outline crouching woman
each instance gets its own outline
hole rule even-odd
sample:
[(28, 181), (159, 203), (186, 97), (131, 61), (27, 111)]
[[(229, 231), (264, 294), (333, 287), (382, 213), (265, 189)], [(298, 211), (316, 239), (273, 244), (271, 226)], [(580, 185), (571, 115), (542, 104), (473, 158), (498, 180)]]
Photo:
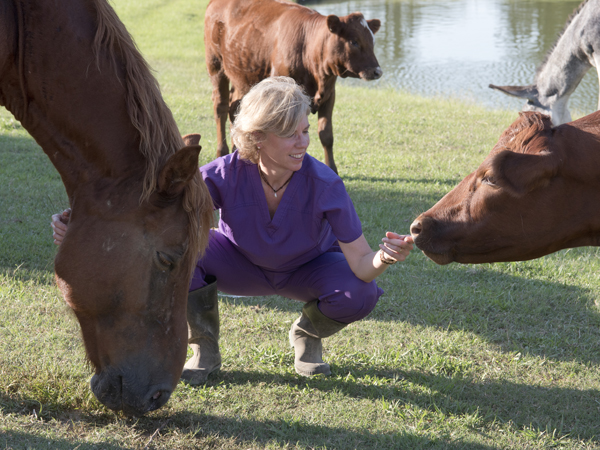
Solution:
[[(200, 168), (216, 209), (220, 212), (218, 229), (213, 230), (204, 256), (198, 260), (191, 282), (188, 303), (189, 342), (194, 354), (184, 367), (182, 379), (193, 385), (205, 383), (208, 375), (220, 368), (218, 292), (244, 296), (278, 295), (303, 302), (301, 316), (293, 323), (289, 333), (290, 344), (295, 348), (295, 371), (301, 375), (330, 374), (330, 366), (322, 360), (322, 339), (365, 317), (372, 311), (383, 292), (373, 280), (392, 264), (405, 259), (414, 246), (410, 236), (387, 232), (376, 252), (371, 249), (363, 234), (360, 221), (342, 181), (331, 169), (308, 154), (310, 97), (289, 77), (270, 77), (257, 84), (243, 97), (231, 131), (233, 141), (237, 150)], [(67, 230), (67, 212), (52, 217), (55, 242), (59, 244)]]

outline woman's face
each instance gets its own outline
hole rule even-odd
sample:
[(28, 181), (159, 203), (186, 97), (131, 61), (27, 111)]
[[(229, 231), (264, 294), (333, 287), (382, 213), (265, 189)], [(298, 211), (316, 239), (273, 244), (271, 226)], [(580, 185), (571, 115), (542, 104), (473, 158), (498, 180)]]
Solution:
[(309, 142), (309, 124), (308, 117), (305, 116), (299, 123), (291, 136), (283, 137), (278, 136), (272, 133), (265, 133), (266, 138), (259, 144), (260, 161), (265, 170), (279, 170), (284, 169), (294, 171), (300, 170)]

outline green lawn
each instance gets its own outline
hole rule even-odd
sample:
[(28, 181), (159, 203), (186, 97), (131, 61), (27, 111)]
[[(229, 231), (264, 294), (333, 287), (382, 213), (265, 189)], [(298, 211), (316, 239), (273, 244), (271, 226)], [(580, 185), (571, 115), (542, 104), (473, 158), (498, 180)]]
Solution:
[[(373, 314), (323, 342), (334, 375), (328, 378), (303, 379), (295, 374), (286, 334), (302, 305), (284, 298), (221, 298), (223, 369), (204, 387), (194, 388), (180, 384), (167, 406), (136, 421), (111, 412), (98, 403), (88, 387), (92, 372), (86, 361), (77, 323), (63, 302), (54, 283), (50, 215), (68, 205), (59, 176), (42, 151), (7, 111), (0, 111), (0, 395), (0, 449), (295, 449), (481, 449), (600, 448), (600, 251), (595, 248), (572, 249), (529, 262), (471, 266), (437, 266), (416, 249), (406, 262), (391, 267), (379, 280), (385, 292)], [(334, 117), (336, 163), (362, 220), (366, 237), (374, 249), (387, 229), (406, 233), (411, 222), (480, 164), (502, 132), (516, 117), (516, 112), (489, 111), (457, 100), (420, 98), (388, 89), (372, 89), (366, 83), (364, 88), (339, 86)], [(202, 164), (212, 159), (216, 148), (210, 84), (203, 61), (202, 24), (206, 0), (115, 0), (114, 5), (153, 68), (182, 133), (202, 133)], [(313, 116), (310, 153), (322, 160)]]

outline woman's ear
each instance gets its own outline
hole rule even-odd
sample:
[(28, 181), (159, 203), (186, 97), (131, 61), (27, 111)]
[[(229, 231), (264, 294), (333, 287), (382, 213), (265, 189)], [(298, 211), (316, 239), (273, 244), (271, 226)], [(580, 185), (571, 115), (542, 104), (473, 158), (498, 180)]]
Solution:
[(264, 132), (260, 131), (253, 131), (252, 134), (254, 142), (258, 145), (259, 144), (266, 139), (266, 135)]

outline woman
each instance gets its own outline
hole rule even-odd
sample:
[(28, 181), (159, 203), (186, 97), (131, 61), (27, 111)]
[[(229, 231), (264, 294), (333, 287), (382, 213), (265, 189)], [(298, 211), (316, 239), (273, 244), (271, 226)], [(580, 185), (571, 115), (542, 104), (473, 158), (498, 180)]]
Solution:
[[(270, 77), (255, 85), (243, 98), (231, 131), (235, 152), (200, 168), (220, 217), (218, 230), (212, 230), (207, 252), (198, 262), (191, 282), (188, 304), (189, 343), (195, 354), (185, 365), (182, 378), (193, 385), (205, 383), (208, 375), (221, 367), (217, 289), (226, 294), (250, 296), (279, 295), (304, 302), (301, 315), (293, 324), (289, 333), (290, 344), (295, 348), (295, 371), (301, 375), (330, 374), (330, 366), (322, 360), (322, 339), (332, 335), (351, 323), (368, 316), (383, 292), (373, 280), (391, 265), (406, 258), (413, 247), (412, 237), (387, 232), (378, 251), (372, 251), (362, 232), (361, 224), (341, 179), (329, 168), (306, 153), (309, 142), (309, 124), (310, 100), (293, 80), (287, 77)], [(54, 241), (59, 244), (67, 228), (58, 215), (53, 216)]]

